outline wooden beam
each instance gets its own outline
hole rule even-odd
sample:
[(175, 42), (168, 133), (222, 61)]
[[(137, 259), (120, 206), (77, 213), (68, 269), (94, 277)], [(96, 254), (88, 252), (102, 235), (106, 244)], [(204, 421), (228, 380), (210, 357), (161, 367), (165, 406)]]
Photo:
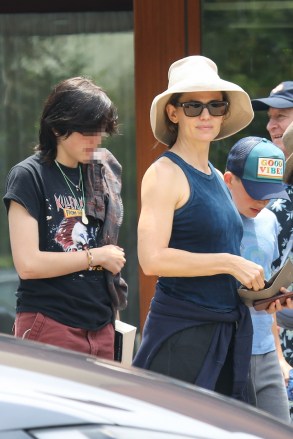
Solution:
[(191, 55), (197, 55), (201, 54), (201, 0), (187, 0), (186, 12), (187, 30), (186, 34), (188, 39), (187, 46), (187, 52), (186, 56)]
[(84, 12), (97, 11), (95, 12), (104, 11), (131, 11), (133, 7), (132, 0), (84, 0), (79, 3), (74, 2), (71, 0), (52, 0), (48, 1), (34, 0), (13, 0), (9, 1), (2, 1), (0, 5), (0, 13), (37, 13), (60, 12)]
[[(134, 0), (134, 32), (135, 54), (135, 76), (136, 140), (137, 166), (138, 210), (140, 212), (140, 191), (142, 178), (146, 170), (155, 159), (167, 148), (163, 145), (158, 144), (151, 131), (149, 113), (152, 101), (155, 96), (167, 89), (168, 83), (167, 75), (169, 67), (173, 62), (190, 54), (198, 54), (200, 49), (200, 0), (194, 0), (143, 0)], [(141, 331), (147, 314), (157, 278), (150, 276), (145, 276), (139, 268), (140, 321)]]

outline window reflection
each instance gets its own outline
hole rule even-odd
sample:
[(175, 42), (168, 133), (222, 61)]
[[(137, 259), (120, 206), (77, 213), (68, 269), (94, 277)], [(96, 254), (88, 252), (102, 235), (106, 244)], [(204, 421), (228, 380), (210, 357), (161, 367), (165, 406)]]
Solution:
[[(293, 75), (292, 65), (293, 45), (293, 1), (237, 1), (201, 0), (202, 14), (202, 54), (214, 60), (218, 66), (220, 75), (229, 81), (239, 84), (252, 98), (267, 96), (275, 85), (283, 81), (292, 79)], [(225, 164), (228, 150), (239, 138), (250, 135), (269, 137), (265, 127), (267, 119), (265, 112), (258, 112), (253, 121), (248, 127), (230, 138), (214, 143), (211, 150), (211, 161), (216, 163), (220, 170), (224, 171)]]
[[(137, 221), (134, 95), (133, 23), (132, 12), (123, 12), (20, 14), (0, 14), (0, 42), (1, 46), (0, 57), (0, 94), (2, 102), (2, 110), (0, 114), (0, 170), (1, 191), (3, 195), (5, 179), (8, 171), (12, 166), (32, 153), (32, 149), (37, 142), (39, 117), (45, 99), (53, 85), (68, 77), (83, 75), (90, 77), (105, 90), (118, 109), (121, 135), (106, 141), (103, 145), (111, 150), (123, 166), (123, 187), (122, 191), (125, 213), (119, 244), (126, 250), (127, 264), (123, 276), (128, 282), (130, 291), (138, 292), (136, 245), (136, 227)], [(13, 276), (13, 266), (10, 249), (6, 213), (3, 207), (0, 211), (0, 307), (1, 305), (1, 294), (7, 296), (4, 281), (1, 288), (1, 278), (7, 280), (7, 271)], [(126, 320), (138, 327), (138, 297), (131, 293), (128, 308), (124, 313)], [(11, 301), (15, 300), (11, 294)]]

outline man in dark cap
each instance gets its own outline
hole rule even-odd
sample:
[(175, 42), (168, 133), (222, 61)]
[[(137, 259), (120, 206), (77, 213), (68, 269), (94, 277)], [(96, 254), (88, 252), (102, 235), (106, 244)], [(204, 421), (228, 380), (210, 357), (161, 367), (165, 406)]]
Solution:
[(286, 158), (289, 154), (285, 149), (282, 139), (284, 132), (293, 120), (293, 81), (284, 81), (273, 89), (268, 97), (265, 98), (253, 99), (252, 104), (254, 111), (267, 111), (269, 120), (266, 127), (270, 135), (272, 142), (282, 149)]

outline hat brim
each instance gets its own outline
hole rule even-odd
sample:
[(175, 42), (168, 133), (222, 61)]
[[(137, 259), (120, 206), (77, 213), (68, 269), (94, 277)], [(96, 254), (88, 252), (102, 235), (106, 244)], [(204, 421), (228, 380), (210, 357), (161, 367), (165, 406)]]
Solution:
[(289, 155), (293, 153), (293, 120), (286, 129), (283, 135), (282, 139), (287, 152), (288, 152)]
[(286, 161), (286, 164), (284, 178), (284, 182), (289, 183), (287, 184), (292, 184), (291, 179), (292, 181), (293, 163), (293, 122), (291, 122), (289, 126), (286, 129), (283, 135), (282, 139), (287, 152), (289, 156)]
[(261, 200), (280, 199), (291, 200), (287, 193), (285, 185), (282, 183), (257, 182), (245, 179), (240, 179), (246, 191), (253, 199), (257, 200)]
[(150, 122), (153, 133), (156, 139), (163, 144), (170, 145), (171, 141), (171, 135), (167, 128), (165, 116), (165, 108), (167, 103), (171, 96), (175, 93), (200, 92), (205, 91), (220, 91), (226, 93), (230, 102), (229, 110), (222, 124), (220, 132), (214, 140), (219, 140), (230, 136), (244, 129), (252, 120), (254, 116), (250, 98), (246, 92), (240, 87), (233, 83), (219, 79), (213, 82), (203, 83), (187, 83), (183, 81), (168, 89), (164, 92), (155, 97), (152, 103), (150, 113)]
[(292, 99), (289, 99), (283, 98), (279, 96), (271, 96), (271, 97), (260, 99), (252, 99), (252, 106), (255, 111), (267, 110), (269, 107), (282, 109), (283, 108), (291, 108), (293, 107), (293, 103)]
[(293, 176), (293, 153), (287, 158), (286, 163), (286, 164), (284, 176), (284, 182), (288, 184), (292, 184)]

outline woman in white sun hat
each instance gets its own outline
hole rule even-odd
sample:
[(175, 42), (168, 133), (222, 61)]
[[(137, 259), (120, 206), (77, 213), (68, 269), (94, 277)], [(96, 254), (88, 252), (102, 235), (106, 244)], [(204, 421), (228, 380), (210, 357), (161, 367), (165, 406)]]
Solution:
[(209, 160), (209, 149), (212, 141), (227, 137), (241, 130), (251, 122), (253, 113), (249, 96), (242, 88), (219, 77), (216, 64), (204, 56), (191, 56), (174, 62), (170, 67), (168, 89), (154, 98), (150, 112), (151, 125), (155, 138), (170, 148), (150, 166), (143, 177), (141, 193), (141, 211), (138, 227), (138, 254), (140, 264), (145, 274), (160, 276), (144, 328), (141, 345), (133, 361), (134, 365), (187, 381), (239, 399), (246, 400), (246, 383), (251, 350), (252, 328), (249, 310), (239, 299), (237, 288), (239, 282), (256, 291), (264, 287), (264, 276), (262, 267), (239, 256), (242, 234), (242, 221), (232, 202), (224, 182)]

